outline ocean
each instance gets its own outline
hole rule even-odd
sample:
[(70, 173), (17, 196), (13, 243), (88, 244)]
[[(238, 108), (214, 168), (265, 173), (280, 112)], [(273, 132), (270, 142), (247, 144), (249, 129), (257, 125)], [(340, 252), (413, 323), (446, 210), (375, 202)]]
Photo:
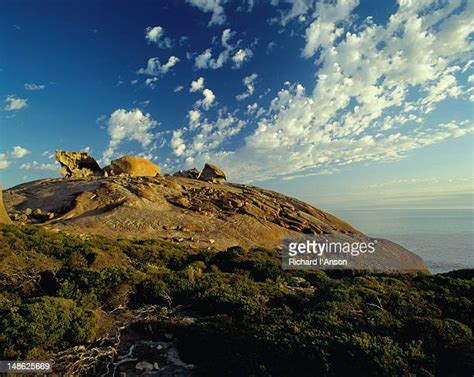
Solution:
[(333, 214), (346, 221), (369, 236), (388, 239), (401, 245), (423, 258), (429, 269), (433, 273), (447, 272), (455, 269), (474, 268), (474, 210), (468, 209), (409, 209), (391, 210), (333, 210)]

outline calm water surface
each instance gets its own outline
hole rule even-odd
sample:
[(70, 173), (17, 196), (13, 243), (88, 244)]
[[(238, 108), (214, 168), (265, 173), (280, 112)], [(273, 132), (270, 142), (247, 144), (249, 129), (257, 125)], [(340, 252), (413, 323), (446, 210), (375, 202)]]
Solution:
[(432, 273), (445, 272), (462, 268), (474, 268), (474, 210), (431, 210), (405, 209), (403, 210), (337, 210), (332, 213), (348, 222), (368, 235), (375, 237), (385, 238), (400, 244), (422, 257)]

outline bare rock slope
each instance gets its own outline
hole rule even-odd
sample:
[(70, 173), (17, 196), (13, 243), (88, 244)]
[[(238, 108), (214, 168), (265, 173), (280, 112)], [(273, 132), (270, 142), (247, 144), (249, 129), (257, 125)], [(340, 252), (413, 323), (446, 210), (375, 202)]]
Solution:
[[(320, 236), (329, 235), (345, 240), (367, 240), (366, 236), (345, 222), (296, 199), (256, 187), (229, 183), (216, 183), (176, 176), (137, 177), (126, 176), (92, 177), (72, 179), (48, 179), (30, 182), (12, 188), (4, 192), (4, 200), (8, 212), (13, 215), (40, 208), (43, 213), (53, 213), (49, 220), (28, 219), (27, 222), (41, 222), (46, 227), (77, 234), (94, 234), (112, 238), (149, 239), (162, 239), (188, 243), (199, 248), (214, 247), (220, 249), (237, 245), (247, 248), (260, 246), (270, 248), (281, 246), (284, 237), (305, 234)], [(380, 240), (381, 254), (377, 256), (376, 267), (403, 270), (425, 270), (426, 266), (419, 257), (400, 246), (389, 241)]]

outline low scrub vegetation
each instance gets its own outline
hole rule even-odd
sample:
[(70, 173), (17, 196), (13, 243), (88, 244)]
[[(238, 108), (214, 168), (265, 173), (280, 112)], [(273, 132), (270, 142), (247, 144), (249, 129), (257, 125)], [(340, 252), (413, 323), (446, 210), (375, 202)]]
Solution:
[(46, 231), (42, 228), (2, 226), (0, 230), (0, 359), (47, 359), (72, 346), (85, 345), (113, 330), (119, 308), (132, 311), (149, 304), (180, 308), (197, 320), (168, 330), (174, 333), (182, 359), (197, 366), (197, 375), (312, 376), (338, 376), (363, 374), (373, 376), (413, 375), (420, 376), (472, 376), (474, 370), (473, 323), (474, 274), (471, 270), (431, 276), (420, 274), (376, 274), (347, 272), (283, 271), (277, 251), (259, 249), (247, 251), (237, 247), (223, 251), (213, 250), (203, 251), (160, 241), (116, 241), (99, 238), (84, 239)]

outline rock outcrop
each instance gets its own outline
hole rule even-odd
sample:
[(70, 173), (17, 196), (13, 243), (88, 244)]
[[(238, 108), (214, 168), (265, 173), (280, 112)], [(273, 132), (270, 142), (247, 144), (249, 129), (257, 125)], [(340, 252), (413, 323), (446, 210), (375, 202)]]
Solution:
[(104, 176), (104, 171), (100, 167), (95, 159), (85, 152), (69, 152), (57, 150), (55, 155), (57, 160), (61, 166), (61, 176), (68, 178), (83, 178), (91, 176)]
[(3, 201), (2, 189), (0, 185), (0, 224), (10, 224), (12, 223), (6, 211)]
[(193, 179), (198, 179), (200, 175), (200, 171), (195, 168), (183, 171), (181, 170), (173, 174), (173, 176), (177, 177), (181, 177)]
[(150, 161), (144, 158), (133, 156), (125, 156), (112, 161), (111, 164), (104, 169), (107, 173), (107, 174), (112, 176), (119, 175), (125, 175), (139, 177), (152, 177), (156, 176), (160, 174), (160, 168), (156, 165)]
[(219, 182), (225, 180), (226, 180), (226, 178), (225, 174), (221, 169), (214, 165), (207, 163), (206, 163), (198, 179), (208, 182)]
[[(111, 238), (148, 239), (161, 239), (188, 244), (193, 247), (205, 249), (211, 247), (221, 250), (233, 246), (248, 248), (261, 247), (270, 248), (281, 247), (286, 237), (308, 236), (334, 239), (343, 242), (368, 242), (368, 237), (347, 223), (302, 201), (271, 191), (251, 186), (230, 183), (220, 184), (176, 176), (134, 177), (124, 175), (70, 180), (52, 179), (29, 182), (10, 189), (4, 199), (8, 212), (13, 213), (40, 208), (43, 213), (54, 213), (53, 219), (45, 219), (44, 226), (59, 231), (78, 234), (93, 234)], [(399, 245), (380, 239), (378, 243), (379, 251), (369, 260), (357, 257), (358, 265), (383, 270), (425, 270), (426, 266), (419, 257)], [(25, 223), (38, 224), (42, 219), (29, 214)]]

